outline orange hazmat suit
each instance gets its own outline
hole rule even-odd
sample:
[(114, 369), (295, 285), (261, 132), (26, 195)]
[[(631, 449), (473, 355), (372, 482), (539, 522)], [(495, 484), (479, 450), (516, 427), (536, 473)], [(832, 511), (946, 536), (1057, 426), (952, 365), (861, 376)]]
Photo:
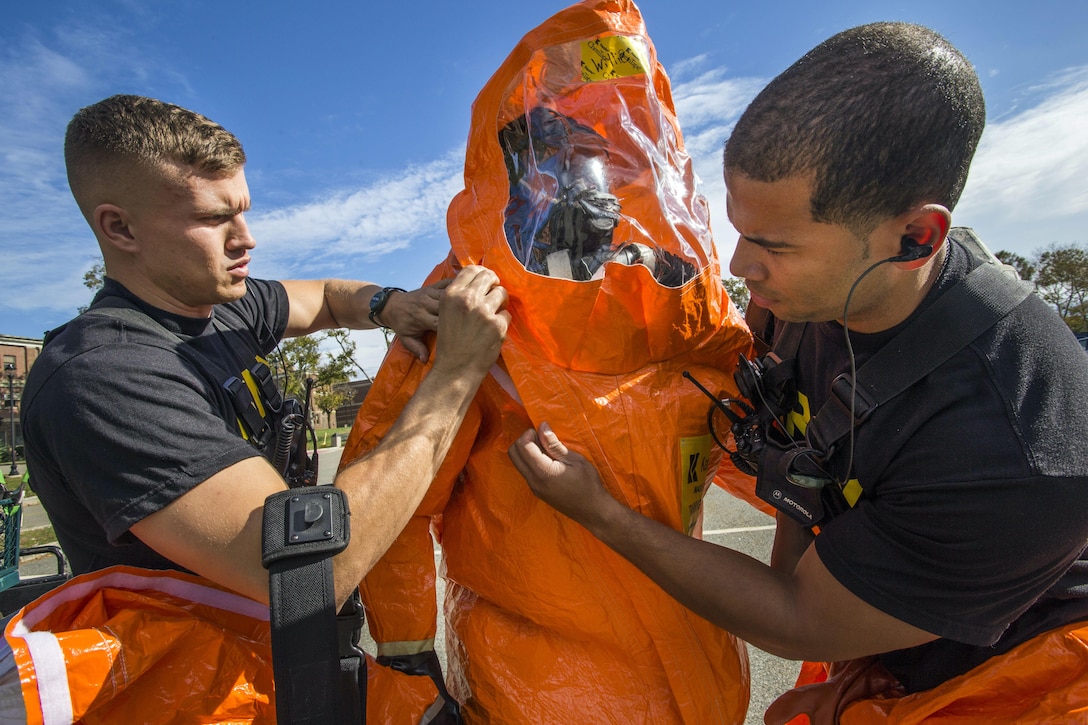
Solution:
[[(452, 254), (428, 279), (450, 278), (463, 265), (479, 264), (496, 271), (510, 295), (511, 326), (499, 360), (479, 391), (454, 444), (413, 521), (361, 585), (379, 661), (390, 663), (431, 650), (437, 629), (436, 578), (432, 533), (442, 543), (449, 686), (467, 723), (741, 723), (748, 705), (748, 675), (745, 645), (683, 607), (579, 526), (536, 499), (509, 460), (507, 449), (522, 432), (547, 420), (563, 441), (577, 441), (612, 493), (632, 508), (691, 536), (700, 536), (704, 486), (736, 477), (751, 486), (715, 449), (707, 429), (708, 400), (682, 373), (688, 371), (716, 395), (735, 396), (732, 368), (752, 342), (746, 326), (724, 291), (705, 200), (695, 191), (695, 179), (675, 115), (669, 82), (634, 4), (623, 0), (590, 0), (563, 10), (526, 35), (479, 94), (473, 106), (463, 189), (450, 204), (447, 222)], [(389, 429), (429, 368), (395, 344), (383, 364), (351, 430), (341, 467), (372, 449)]]
[(1045, 632), (930, 690), (906, 695), (901, 685), (871, 657), (831, 664), (804, 662), (795, 688), (782, 695), (768, 710), (765, 719), (768, 725), (928, 725), (971, 725), (977, 723), (1017, 723), (1022, 725), (1065, 722), (1088, 722), (1088, 627), (1083, 621)]
[[(268, 606), (242, 596), (202, 578), (185, 573), (116, 566), (72, 578), (24, 607), (9, 620), (4, 633), (16, 668), (28, 725), (141, 723), (151, 725), (195, 722), (276, 725), (276, 715)], [(439, 695), (429, 680), (381, 667), (367, 657), (367, 723), (405, 722), (406, 713), (423, 713)], [(8, 672), (0, 666), (0, 680), (7, 688)], [(4, 701), (5, 714), (12, 715), (11, 702)]]

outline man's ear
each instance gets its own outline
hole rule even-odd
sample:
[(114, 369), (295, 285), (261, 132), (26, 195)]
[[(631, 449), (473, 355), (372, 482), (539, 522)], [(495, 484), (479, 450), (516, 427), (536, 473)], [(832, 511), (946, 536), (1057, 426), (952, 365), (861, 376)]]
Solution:
[(137, 245), (135, 236), (130, 228), (130, 214), (123, 208), (114, 204), (105, 203), (99, 205), (94, 209), (92, 217), (92, 225), (96, 234), (104, 243), (124, 252), (132, 252), (136, 250)]
[(932, 252), (913, 260), (896, 263), (900, 268), (908, 270), (918, 269), (926, 265), (930, 259), (934, 257), (945, 241), (951, 224), (951, 215), (948, 209), (938, 204), (928, 204), (910, 211), (904, 220), (904, 229), (903, 238), (911, 240), (915, 245), (925, 245), (932, 248)]

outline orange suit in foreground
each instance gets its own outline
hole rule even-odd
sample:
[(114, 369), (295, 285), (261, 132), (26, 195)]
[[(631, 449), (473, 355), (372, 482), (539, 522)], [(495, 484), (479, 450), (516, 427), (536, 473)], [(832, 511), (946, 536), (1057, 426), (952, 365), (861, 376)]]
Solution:
[[(452, 277), (463, 264), (481, 264), (496, 271), (510, 295), (511, 326), (500, 360), (482, 386), (455, 442), (416, 517), (361, 585), (380, 662), (397, 666), (432, 651), (436, 628), (434, 533), (443, 550), (449, 688), (467, 723), (741, 723), (750, 693), (744, 643), (685, 609), (581, 527), (535, 499), (509, 460), (507, 449), (524, 430), (547, 420), (563, 440), (580, 441), (612, 493), (630, 506), (680, 531), (699, 537), (704, 486), (740, 476), (713, 445), (706, 426), (710, 402), (683, 374), (686, 370), (716, 395), (735, 396), (732, 369), (752, 339), (724, 290), (704, 199), (698, 193), (673, 108), (670, 88), (636, 7), (628, 1), (588, 1), (562, 11), (525, 36), (475, 100), (465, 168), (465, 189), (452, 202), (447, 219), (452, 252), (428, 280)], [(342, 467), (379, 444), (428, 369), (396, 343), (381, 367), (348, 439)]]
[[(237, 594), (206, 579), (180, 572), (116, 566), (77, 576), (36, 599), (11, 617), (3, 633), (9, 650), (0, 659), (0, 720), (34, 725), (142, 723), (225, 723), (271, 725), (277, 723), (268, 606)], [(430, 681), (381, 667), (367, 657), (368, 696), (366, 721), (370, 723), (404, 722), (403, 712), (423, 712), (438, 696)], [(15, 685), (22, 694), (22, 702), (13, 701)]]
[(899, 682), (872, 657), (833, 663), (804, 662), (795, 688), (787, 692), (770, 706), (764, 720), (769, 725), (960, 725), (1000, 723), (1034, 724), (1051, 723), (1088, 723), (1088, 627), (1082, 621), (1045, 632), (932, 689), (907, 695)]

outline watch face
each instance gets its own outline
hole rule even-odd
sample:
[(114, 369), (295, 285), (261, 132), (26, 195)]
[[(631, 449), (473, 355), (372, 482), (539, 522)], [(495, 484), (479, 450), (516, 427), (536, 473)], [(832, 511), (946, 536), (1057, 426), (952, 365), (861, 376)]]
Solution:
[(369, 304), (369, 318), (372, 323), (380, 326), (385, 327), (376, 317), (383, 311), (393, 291), (394, 292), (402, 292), (406, 291), (397, 287), (386, 287), (381, 289), (373, 295)]
[(372, 312), (377, 312), (381, 310), (388, 296), (388, 293), (384, 288), (373, 295), (368, 306)]

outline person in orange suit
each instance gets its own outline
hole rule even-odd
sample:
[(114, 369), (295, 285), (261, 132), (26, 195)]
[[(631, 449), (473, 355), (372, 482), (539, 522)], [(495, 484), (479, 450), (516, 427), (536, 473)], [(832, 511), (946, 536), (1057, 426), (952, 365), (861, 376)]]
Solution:
[[(449, 664), (446, 684), (465, 722), (604, 723), (741, 723), (749, 696), (745, 644), (686, 609), (581, 528), (532, 497), (506, 452), (525, 427), (549, 420), (566, 435), (587, 442), (586, 453), (602, 470), (608, 488), (627, 505), (683, 536), (699, 537), (705, 486), (743, 478), (713, 445), (707, 426), (710, 402), (685, 373), (722, 398), (737, 394), (731, 368), (752, 345), (749, 331), (723, 288), (705, 201), (698, 193), (673, 108), (670, 89), (636, 8), (631, 2), (591, 0), (562, 11), (526, 36), (476, 98), (466, 156), (465, 186), (447, 213), (452, 254), (428, 279), (446, 279), (464, 265), (477, 264), (495, 271), (510, 296), (511, 325), (499, 360), (484, 382), (416, 517), (361, 585), (380, 664), (442, 678), (434, 648), (437, 612), (433, 536), (441, 542), (446, 588), (444, 610)], [(351, 462), (378, 445), (427, 368), (395, 344), (380, 369), (353, 426), (342, 460)]]

